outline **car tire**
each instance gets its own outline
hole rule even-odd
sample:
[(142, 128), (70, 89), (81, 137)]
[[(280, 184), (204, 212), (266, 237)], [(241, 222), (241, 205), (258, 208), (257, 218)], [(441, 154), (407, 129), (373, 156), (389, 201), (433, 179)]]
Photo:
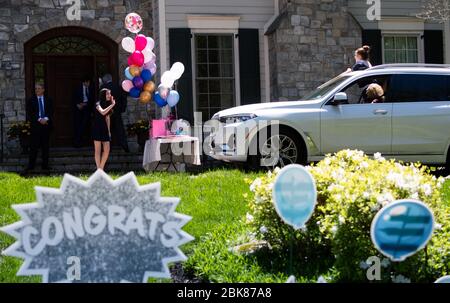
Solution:
[[(253, 170), (258, 170), (265, 169), (272, 170), (276, 167), (283, 167), (290, 164), (300, 164), (305, 165), (307, 161), (306, 146), (301, 136), (295, 131), (286, 127), (280, 126), (279, 134), (278, 136), (280, 145), (280, 154), (277, 162), (277, 159), (267, 155), (267, 151), (270, 150), (270, 142), (273, 137), (277, 137), (277, 135), (270, 136), (271, 132), (270, 126), (267, 131), (267, 133), (270, 137), (262, 143), (262, 149), (257, 148), (257, 155), (249, 155), (248, 158), (246, 168)], [(258, 147), (261, 146), (259, 143), (261, 131), (257, 136), (256, 140), (252, 141), (252, 145), (258, 142)], [(270, 165), (266, 166), (262, 165), (262, 161), (263, 161)]]

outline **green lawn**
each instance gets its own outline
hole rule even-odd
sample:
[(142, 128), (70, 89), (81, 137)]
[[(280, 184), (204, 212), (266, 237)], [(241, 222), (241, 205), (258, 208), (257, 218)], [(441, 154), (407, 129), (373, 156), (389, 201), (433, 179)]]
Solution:
[[(231, 253), (229, 248), (242, 243), (242, 236), (246, 230), (242, 220), (247, 211), (248, 201), (243, 197), (244, 193), (249, 193), (249, 187), (245, 179), (253, 179), (259, 174), (255, 173), (246, 173), (235, 170), (218, 170), (197, 175), (158, 173), (137, 176), (141, 185), (159, 181), (162, 186), (162, 196), (173, 196), (182, 198), (176, 211), (194, 217), (183, 229), (195, 237), (195, 241), (182, 246), (183, 251), (190, 257), (186, 264), (186, 268), (205, 279), (215, 282), (284, 282), (287, 276), (284, 266), (273, 268), (273, 260), (263, 260), (252, 256), (248, 257)], [(59, 187), (63, 176), (23, 178), (16, 174), (0, 173), (0, 226), (4, 226), (20, 220), (18, 216), (11, 207), (12, 204), (35, 202), (34, 186)], [(0, 256), (0, 282), (40, 282), (40, 277), (19, 277), (15, 275), (21, 264), (21, 259)], [(12, 244), (14, 239), (0, 232), (0, 251)], [(450, 203), (450, 180), (444, 184), (442, 191), (445, 203)], [(306, 268), (306, 274), (298, 280), (314, 281), (320, 273), (308, 273)], [(81, 176), (84, 180), (89, 176)], [(112, 177), (117, 178), (118, 174)]]
[[(201, 236), (223, 225), (231, 226), (240, 220), (245, 215), (247, 207), (247, 201), (243, 198), (243, 194), (248, 191), (248, 184), (245, 183), (244, 178), (255, 178), (257, 174), (248, 174), (235, 170), (218, 170), (197, 175), (158, 173), (137, 176), (141, 185), (160, 181), (162, 188), (162, 196), (168, 196), (181, 197), (181, 202), (175, 211), (194, 217), (183, 229), (197, 239), (183, 246), (183, 250), (188, 256), (198, 243)], [(14, 204), (35, 202), (34, 186), (59, 187), (63, 176), (45, 177), (23, 178), (16, 174), (0, 173), (0, 227), (19, 221), (19, 217), (10, 206)], [(21, 259), (0, 256), (0, 282), (19, 282), (40, 281), (35, 277), (16, 277), (15, 274), (21, 265)], [(0, 232), (0, 251), (12, 244), (14, 239)], [(80, 176), (85, 180), (89, 176)], [(114, 179), (119, 175), (112, 175)]]

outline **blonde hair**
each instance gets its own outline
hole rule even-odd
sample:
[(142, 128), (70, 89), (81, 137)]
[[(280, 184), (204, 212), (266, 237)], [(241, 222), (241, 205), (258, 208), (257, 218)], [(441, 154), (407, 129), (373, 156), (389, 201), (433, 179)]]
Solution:
[(380, 85), (373, 83), (368, 86), (366, 92), (368, 99), (371, 100), (380, 99), (381, 102), (384, 98), (382, 100), (382, 98), (384, 95), (384, 91), (382, 87)]

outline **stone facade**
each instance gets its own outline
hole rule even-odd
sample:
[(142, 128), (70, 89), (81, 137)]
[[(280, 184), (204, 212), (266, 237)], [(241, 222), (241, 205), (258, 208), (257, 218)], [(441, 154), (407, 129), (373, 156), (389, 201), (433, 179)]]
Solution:
[(361, 29), (359, 25), (347, 11), (347, 0), (280, 0), (280, 8), (283, 18), (274, 32), (269, 36), (271, 81), (271, 100), (295, 100), (331, 78), (339, 74), (352, 65), (353, 51), (361, 45)]
[[(66, 14), (72, 1), (62, 0), (0, 0), (0, 113), (5, 112), (5, 133), (11, 123), (25, 120), (25, 76), (24, 43), (35, 36), (49, 29), (71, 26), (87, 27), (102, 33), (117, 42), (119, 50), (119, 77), (123, 78), (122, 72), (126, 66), (128, 54), (119, 46), (123, 37), (132, 36), (124, 27), (123, 22), (127, 13), (136, 12), (143, 18), (144, 26), (142, 33), (149, 36), (153, 35), (153, 0), (81, 0), (81, 20), (69, 21)], [(129, 99), (127, 113), (123, 114), (125, 124), (147, 116), (146, 107), (131, 99)], [(6, 152), (13, 152), (18, 142), (8, 142), (5, 138)]]

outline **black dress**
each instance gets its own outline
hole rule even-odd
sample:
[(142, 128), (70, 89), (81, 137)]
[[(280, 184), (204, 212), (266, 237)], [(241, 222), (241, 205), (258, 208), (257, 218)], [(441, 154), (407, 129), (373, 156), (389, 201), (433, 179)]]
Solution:
[(94, 111), (94, 115), (92, 132), (92, 136), (94, 141), (109, 142), (111, 141), (108, 128), (106, 121), (106, 116), (104, 116), (97, 110), (97, 106), (101, 105), (99, 104), (101, 103), (97, 102), (96, 107)]

